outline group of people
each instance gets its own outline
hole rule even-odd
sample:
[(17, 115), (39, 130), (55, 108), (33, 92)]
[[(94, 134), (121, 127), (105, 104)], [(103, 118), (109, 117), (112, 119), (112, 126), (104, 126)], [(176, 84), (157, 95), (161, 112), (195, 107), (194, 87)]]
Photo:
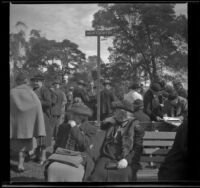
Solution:
[(101, 122), (100, 129), (105, 130), (105, 136), (98, 160), (95, 163), (91, 155), (92, 145), (95, 140), (98, 130), (90, 121), (96, 119), (96, 111), (97, 107), (96, 98), (97, 92), (93, 86), (89, 93), (86, 88), (86, 83), (79, 79), (78, 86), (74, 88), (70, 87), (68, 92), (65, 93), (59, 89), (60, 82), (57, 80), (48, 85), (43, 84), (44, 78), (37, 75), (29, 80), (24, 74), (19, 74), (16, 79), (17, 86), (11, 90), (10, 100), (11, 134), (10, 132), (11, 144), (11, 148), (17, 151), (19, 155), (18, 171), (24, 171), (23, 163), (26, 152), (31, 150), (33, 138), (37, 138), (37, 147), (34, 152), (42, 165), (46, 159), (46, 147), (50, 146), (52, 142), (52, 137), (55, 140), (54, 153), (58, 147), (73, 151), (83, 152), (87, 159), (77, 168), (57, 162), (55, 162), (48, 166), (48, 181), (123, 181), (136, 181), (136, 174), (139, 167), (139, 163), (143, 148), (142, 143), (145, 129), (140, 122), (161, 121), (165, 116), (174, 117), (178, 117), (183, 121), (187, 116), (187, 93), (182, 86), (180, 82), (173, 82), (174, 87), (166, 85), (162, 80), (152, 83), (149, 88), (144, 94), (140, 84), (136, 82), (130, 85), (128, 93), (124, 94), (123, 100), (118, 99), (112, 89), (111, 81), (107, 80), (104, 81), (100, 93), (100, 116)]

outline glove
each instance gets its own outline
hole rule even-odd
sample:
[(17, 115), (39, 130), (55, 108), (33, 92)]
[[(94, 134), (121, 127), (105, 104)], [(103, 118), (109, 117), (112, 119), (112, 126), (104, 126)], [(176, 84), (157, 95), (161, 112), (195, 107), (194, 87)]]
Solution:
[(74, 120), (70, 120), (69, 119), (68, 124), (72, 127), (76, 126), (76, 122)]
[(127, 160), (125, 159), (121, 159), (118, 163), (118, 167), (119, 169), (126, 168), (128, 164)]

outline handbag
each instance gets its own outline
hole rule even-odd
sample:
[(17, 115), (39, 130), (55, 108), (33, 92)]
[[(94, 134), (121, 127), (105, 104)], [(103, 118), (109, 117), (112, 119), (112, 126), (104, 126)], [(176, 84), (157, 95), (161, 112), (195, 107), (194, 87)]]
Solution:
[(59, 162), (65, 164), (70, 165), (77, 168), (79, 167), (79, 165), (83, 163), (83, 157), (84, 157), (81, 152), (78, 152), (74, 151), (61, 148), (57, 148), (56, 152), (49, 157), (48, 160), (48, 161), (55, 162)]

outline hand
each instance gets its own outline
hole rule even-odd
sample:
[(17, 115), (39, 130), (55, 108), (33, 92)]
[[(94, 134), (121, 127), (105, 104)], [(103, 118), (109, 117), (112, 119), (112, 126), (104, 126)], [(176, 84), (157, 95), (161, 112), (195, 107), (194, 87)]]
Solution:
[(177, 117), (182, 121), (183, 121), (184, 117), (182, 116)]
[(119, 169), (126, 168), (128, 164), (127, 160), (125, 159), (121, 159), (118, 163), (118, 167)]
[(162, 117), (161, 119), (158, 115), (156, 118), (157, 121), (161, 121), (162, 119)]
[(69, 120), (68, 122), (71, 127), (72, 127), (76, 126), (76, 122), (73, 120)]

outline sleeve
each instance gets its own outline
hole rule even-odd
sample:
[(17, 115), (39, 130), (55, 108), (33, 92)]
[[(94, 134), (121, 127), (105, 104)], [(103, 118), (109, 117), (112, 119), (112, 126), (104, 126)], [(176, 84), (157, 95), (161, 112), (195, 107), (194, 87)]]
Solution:
[(133, 148), (125, 158), (128, 162), (128, 164), (130, 164), (135, 160), (139, 161), (141, 153), (143, 146), (143, 141), (144, 133), (145, 133), (144, 129), (140, 124), (139, 126), (139, 121), (135, 121), (134, 123), (134, 127)]
[(50, 107), (52, 103), (51, 102), (51, 96), (50, 92), (47, 91), (49, 90), (43, 89), (42, 89), (40, 94), (40, 98), (39, 96), (42, 106)]
[(93, 137), (96, 135), (96, 131), (95, 127), (89, 126), (84, 131), (79, 128), (76, 126), (72, 128), (71, 127), (71, 132), (74, 137), (78, 143), (79, 146), (85, 150), (90, 146), (92, 138)]

